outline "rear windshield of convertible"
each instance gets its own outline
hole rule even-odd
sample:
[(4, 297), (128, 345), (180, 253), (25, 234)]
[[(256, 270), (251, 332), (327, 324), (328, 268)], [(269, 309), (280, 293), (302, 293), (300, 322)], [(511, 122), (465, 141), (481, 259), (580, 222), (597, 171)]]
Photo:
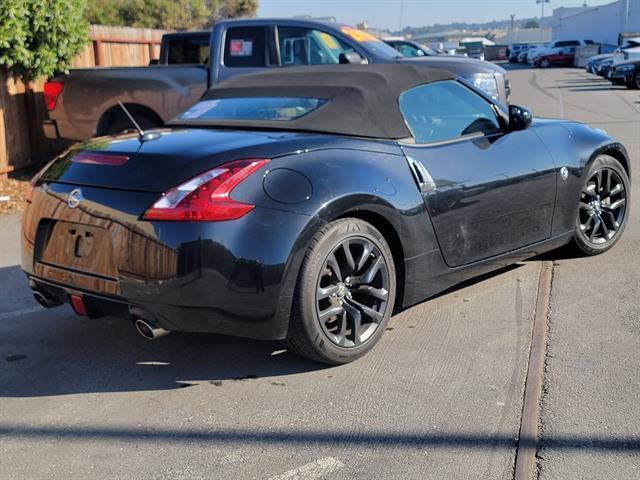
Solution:
[(179, 120), (257, 120), (284, 121), (297, 119), (315, 110), (326, 103), (326, 99), (295, 97), (240, 97), (236, 98), (209, 99), (200, 101), (178, 116)]

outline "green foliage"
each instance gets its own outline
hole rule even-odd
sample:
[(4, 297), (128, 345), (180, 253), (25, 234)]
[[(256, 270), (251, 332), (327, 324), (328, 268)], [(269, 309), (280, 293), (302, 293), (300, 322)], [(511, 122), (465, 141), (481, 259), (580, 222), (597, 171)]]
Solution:
[(0, 0), (2, 4), (0, 11), (0, 67), (5, 67), (12, 73), (28, 81), (43, 76), (49, 76), (66, 70), (74, 56), (81, 52), (87, 41), (88, 24), (84, 18), (85, 0)]
[(531, 29), (540, 28), (539, 22), (534, 19), (528, 21), (524, 24), (524, 28), (527, 29)]
[(197, 29), (208, 28), (216, 21), (222, 18), (228, 18), (244, 16), (254, 16), (257, 9), (257, 0), (94, 0), (89, 3), (86, 15), (89, 21), (93, 24), (174, 30)]

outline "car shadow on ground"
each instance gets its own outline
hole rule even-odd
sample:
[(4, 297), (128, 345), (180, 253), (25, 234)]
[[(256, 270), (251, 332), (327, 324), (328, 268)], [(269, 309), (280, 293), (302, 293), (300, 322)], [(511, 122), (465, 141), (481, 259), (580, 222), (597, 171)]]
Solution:
[(622, 87), (618, 86), (610, 85), (608, 86), (601, 86), (579, 87), (574, 87), (568, 88), (569, 91), (576, 92), (583, 92), (602, 91), (621, 90), (623, 91), (628, 89), (622, 85)]
[(75, 316), (68, 304), (48, 310), (40, 309), (31, 296), (30, 290), (18, 266), (0, 268), (0, 290), (5, 298), (0, 315), (0, 397), (31, 397), (96, 392), (114, 392), (174, 389), (187, 387), (195, 383), (208, 382), (218, 387), (224, 382), (237, 382), (266, 377), (281, 377), (302, 372), (322, 370), (331, 367), (305, 360), (286, 351), (281, 342), (260, 341), (210, 334), (173, 333), (154, 341), (144, 340), (127, 320), (111, 317), (96, 319)]
[[(115, 318), (90, 319), (76, 316), (67, 305), (48, 310), (38, 309), (19, 267), (0, 268), (0, 290), (19, 300), (9, 312), (0, 313), (0, 397), (32, 397), (86, 393), (166, 390), (182, 388), (205, 382), (221, 387), (225, 382), (239, 382), (265, 378), (274, 384), (283, 385), (288, 375), (335, 368), (303, 359), (287, 351), (283, 343), (275, 341), (261, 341), (211, 334), (174, 333), (153, 341), (143, 339), (127, 320)], [(520, 262), (461, 283), (432, 298), (437, 298), (463, 289), (521, 267)], [(535, 260), (567, 258), (567, 253), (561, 250), (535, 258)]]
[(86, 393), (167, 390), (188, 387), (197, 383), (207, 382), (215, 386), (222, 386), (224, 382), (238, 382), (267, 377), (282, 381), (285, 376), (330, 367), (308, 361), (291, 354), (278, 342), (257, 341), (211, 334), (197, 334), (175, 333), (152, 342), (145, 340), (136, 333), (126, 320), (113, 318), (89, 319), (77, 317), (63, 306), (64, 313), (43, 312), (29, 315), (28, 319), (13, 320), (13, 327), (0, 326), (4, 338), (0, 343), (0, 397), (32, 397)]

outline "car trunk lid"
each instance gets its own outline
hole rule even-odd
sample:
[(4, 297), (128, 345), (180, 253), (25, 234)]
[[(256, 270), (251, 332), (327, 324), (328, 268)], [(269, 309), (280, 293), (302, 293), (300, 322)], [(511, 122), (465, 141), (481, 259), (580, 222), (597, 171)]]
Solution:
[(246, 158), (273, 158), (301, 149), (297, 134), (288, 132), (268, 132), (232, 130), (192, 129), (162, 129), (156, 139), (141, 142), (136, 134), (99, 138), (79, 144), (54, 161), (40, 178), (44, 181), (86, 186), (161, 193), (205, 171), (234, 160)]

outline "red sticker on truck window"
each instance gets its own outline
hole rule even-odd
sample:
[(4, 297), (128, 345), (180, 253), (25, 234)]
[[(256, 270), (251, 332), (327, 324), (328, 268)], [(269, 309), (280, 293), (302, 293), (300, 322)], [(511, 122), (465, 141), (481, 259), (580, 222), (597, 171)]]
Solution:
[(252, 56), (253, 50), (253, 40), (235, 39), (230, 39), (230, 56), (235, 57), (245, 57)]

